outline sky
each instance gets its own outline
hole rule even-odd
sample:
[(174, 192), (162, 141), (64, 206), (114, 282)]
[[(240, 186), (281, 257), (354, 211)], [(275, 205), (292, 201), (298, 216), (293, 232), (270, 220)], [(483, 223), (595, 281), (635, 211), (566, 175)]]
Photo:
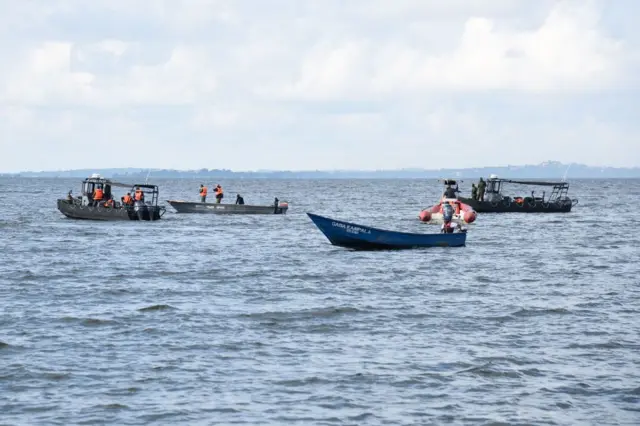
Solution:
[(638, 0), (77, 0), (0, 0), (0, 172), (126, 167), (186, 169), (299, 170), (433, 168), (535, 164), (549, 160), (618, 167), (640, 166), (640, 28), (634, 18), (640, 15)]

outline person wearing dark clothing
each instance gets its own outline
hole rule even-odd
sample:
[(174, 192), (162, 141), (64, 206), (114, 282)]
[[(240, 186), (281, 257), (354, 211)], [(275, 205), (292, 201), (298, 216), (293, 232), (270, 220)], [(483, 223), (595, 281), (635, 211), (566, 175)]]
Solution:
[(475, 184), (475, 183), (472, 184), (471, 195), (473, 200), (477, 200), (478, 198), (478, 193), (477, 188)]
[(444, 193), (444, 197), (447, 198), (456, 198), (456, 190), (449, 185), (448, 184)]
[(483, 201), (485, 191), (486, 187), (486, 183), (483, 179), (482, 177), (481, 177), (478, 184), (478, 201)]
[(237, 194), (237, 196), (235, 204), (242, 205), (246, 204), (245, 203), (243, 197), (239, 194)]

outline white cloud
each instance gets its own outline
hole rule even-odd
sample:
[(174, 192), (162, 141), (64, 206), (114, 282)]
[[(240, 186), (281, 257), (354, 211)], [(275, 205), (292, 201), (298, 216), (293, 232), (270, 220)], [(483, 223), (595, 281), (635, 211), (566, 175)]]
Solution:
[[(55, 0), (22, 2), (0, 0), (0, 60), (0, 134), (3, 138), (0, 170), (32, 168), (32, 149), (46, 154), (40, 161), (45, 168), (70, 158), (79, 165), (92, 161), (93, 155), (76, 148), (79, 140), (95, 137), (117, 150), (152, 151), (145, 166), (195, 168), (203, 167), (262, 168), (323, 168), (430, 167), (557, 160), (601, 161), (604, 157), (619, 165), (637, 159), (639, 148), (630, 142), (640, 123), (631, 112), (636, 110), (639, 30), (605, 7), (629, 8), (627, 15), (640, 10), (639, 5), (571, 0), (397, 0), (326, 0), (259, 2), (251, 0)], [(629, 90), (626, 109), (601, 106), (602, 99)], [(610, 146), (626, 146), (626, 155), (606, 149)], [(579, 140), (589, 141), (589, 147), (578, 148)], [(119, 162), (121, 153), (105, 157)], [(567, 107), (549, 108), (557, 102)]]
[[(300, 70), (301, 75), (294, 83), (282, 85), (281, 96), (310, 99), (349, 96), (395, 95), (402, 93), (461, 91), (514, 90), (533, 93), (599, 90), (619, 83), (625, 72), (624, 68), (626, 55), (621, 42), (608, 38), (599, 31), (594, 10), (586, 6), (570, 7), (560, 2), (537, 29), (528, 31), (498, 30), (492, 20), (481, 17), (468, 17), (458, 44), (453, 51), (442, 54), (435, 54), (429, 51), (428, 46), (410, 46), (409, 40), (398, 40), (388, 43), (382, 43), (350, 40), (338, 45), (318, 45), (304, 57)], [(272, 89), (268, 95), (276, 96), (278, 91)]]
[[(72, 54), (74, 47), (70, 42), (46, 42), (21, 57), (22, 61), (10, 68), (0, 98), (3, 103), (18, 105), (74, 105), (97, 106), (150, 105), (154, 104), (169, 105), (191, 104), (207, 97), (216, 89), (217, 83), (214, 67), (209, 60), (206, 50), (196, 47), (177, 46), (173, 49), (168, 60), (158, 65), (134, 65), (122, 72), (109, 75), (97, 75), (91, 72), (73, 69), (81, 69), (90, 55), (86, 55), (81, 50), (75, 52), (75, 64), (72, 68)], [(117, 40), (106, 40), (94, 46), (89, 46), (88, 51), (101, 50), (115, 57), (121, 56), (127, 50), (127, 43)]]

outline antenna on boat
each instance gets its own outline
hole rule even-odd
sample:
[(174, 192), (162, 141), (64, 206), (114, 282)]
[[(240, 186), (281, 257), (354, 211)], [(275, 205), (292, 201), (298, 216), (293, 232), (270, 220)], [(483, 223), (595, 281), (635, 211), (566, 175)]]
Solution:
[(569, 165), (566, 170), (563, 176), (562, 181), (563, 182), (565, 182), (568, 174), (568, 172), (572, 164), (569, 164)]
[(145, 184), (149, 183), (148, 182), (148, 179), (150, 175), (151, 171), (151, 168), (150, 170), (149, 168), (148, 173), (145, 180)]

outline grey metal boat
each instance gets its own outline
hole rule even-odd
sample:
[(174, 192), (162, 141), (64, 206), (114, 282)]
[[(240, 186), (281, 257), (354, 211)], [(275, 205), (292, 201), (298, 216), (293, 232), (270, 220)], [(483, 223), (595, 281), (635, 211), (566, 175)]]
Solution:
[[(74, 199), (70, 191), (67, 199), (57, 199), (58, 210), (65, 216), (72, 219), (96, 220), (105, 221), (129, 220), (152, 221), (160, 220), (166, 210), (164, 206), (158, 206), (159, 191), (157, 185), (141, 184), (132, 185), (120, 183), (102, 177), (98, 174), (93, 174), (90, 178), (82, 180), (82, 195)], [(121, 188), (131, 188), (131, 193), (135, 195), (138, 189), (142, 197), (128, 205), (121, 201), (114, 201), (111, 189), (116, 187)], [(94, 201), (92, 197), (96, 188), (103, 189), (104, 197), (101, 201)], [(112, 204), (105, 203), (108, 199)]]
[(271, 205), (226, 204), (222, 203), (193, 202), (176, 200), (166, 200), (178, 213), (192, 213), (215, 214), (285, 214), (288, 209), (288, 203), (284, 202), (280, 202), (276, 199), (275, 203)]

